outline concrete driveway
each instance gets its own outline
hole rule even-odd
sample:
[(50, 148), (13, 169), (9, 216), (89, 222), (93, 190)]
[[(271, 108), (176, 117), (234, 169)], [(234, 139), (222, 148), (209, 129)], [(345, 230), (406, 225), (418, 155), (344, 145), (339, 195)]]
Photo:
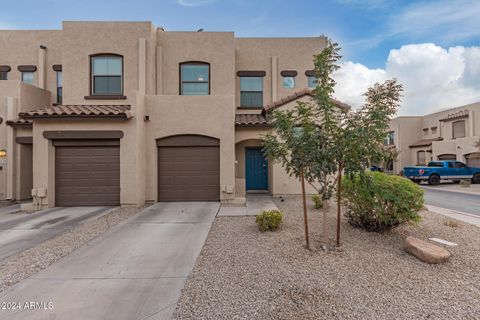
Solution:
[(113, 209), (110, 207), (83, 207), (61, 208), (53, 208), (30, 214), (24, 213), (18, 213), (19, 205), (0, 208), (0, 261), (12, 255), (35, 246), (50, 238), (58, 235), (80, 224), (100, 216)]
[[(0, 310), (0, 319), (31, 319), (40, 320), (67, 319), (71, 320), (98, 319), (132, 320), (139, 319), (170, 319), (173, 313), (181, 291), (209, 232), (210, 228), (219, 209), (219, 203), (210, 203), (192, 202), (188, 203), (159, 203), (146, 209), (137, 216), (120, 224), (82, 248), (67, 256), (43, 271), (22, 282), (0, 295), (0, 301), (23, 303), (27, 301), (43, 302), (47, 310), (30, 310), (10, 311)], [(52, 309), (47, 308), (50, 302)]]

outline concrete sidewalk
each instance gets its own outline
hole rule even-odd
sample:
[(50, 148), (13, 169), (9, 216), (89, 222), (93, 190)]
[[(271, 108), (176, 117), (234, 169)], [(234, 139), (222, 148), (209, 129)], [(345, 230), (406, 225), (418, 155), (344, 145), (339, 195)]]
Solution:
[(274, 210), (278, 210), (277, 206), (273, 203), (271, 195), (265, 194), (248, 194), (247, 196), (245, 205), (222, 205), (218, 214), (220, 216), (255, 216), (259, 214), (263, 211)]
[[(36, 320), (67, 319), (71, 320), (100, 319), (125, 320), (148, 319), (170, 319), (175, 309), (176, 304), (186, 280), (202, 248), (219, 208), (219, 203), (211, 203), (191, 202), (187, 203), (158, 203), (146, 209), (134, 218), (125, 221), (80, 249), (67, 256), (43, 271), (22, 282), (0, 295), (0, 301), (26, 302), (30, 301), (47, 303), (46, 310), (0, 310), (0, 319), (27, 319)], [(52, 308), (47, 307), (50, 301)]]
[(454, 219), (480, 227), (480, 218), (479, 216), (463, 212), (453, 210), (445, 208), (438, 207), (431, 205), (425, 205), (425, 206), (429, 211), (446, 216), (447, 217)]
[(19, 212), (15, 213), (19, 209), (15, 206), (4, 207), (0, 209), (0, 261), (6, 258), (22, 251), (38, 245), (46, 240), (56, 236), (79, 225), (102, 216), (115, 208), (110, 207), (86, 207), (56, 208), (48, 209), (33, 213), (23, 213)]

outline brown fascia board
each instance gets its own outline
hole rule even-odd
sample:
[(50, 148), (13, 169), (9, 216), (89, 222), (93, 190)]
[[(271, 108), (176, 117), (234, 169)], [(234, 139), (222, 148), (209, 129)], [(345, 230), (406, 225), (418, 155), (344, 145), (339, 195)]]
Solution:
[(117, 130), (113, 130), (109, 131), (105, 130), (100, 131), (96, 130), (83, 130), (71, 131), (68, 130), (64, 131), (43, 131), (43, 137), (50, 140), (60, 139), (65, 140), (73, 140), (77, 139), (81, 140), (92, 139), (102, 139), (106, 140), (110, 139), (112, 140), (117, 139), (121, 139), (124, 135), (122, 131)]
[(266, 76), (266, 72), (264, 71), (238, 71), (237, 74), (237, 76), (242, 77), (264, 77)]
[(29, 120), (46, 119), (114, 119), (127, 120), (131, 118), (132, 117), (127, 114), (121, 114), (117, 115), (21, 115), (21, 118)]
[(0, 72), (9, 72), (11, 71), (11, 67), (7, 65), (0, 65)]
[(297, 71), (293, 70), (283, 70), (285, 71), (281, 71), (280, 73), (282, 77), (296, 77), (297, 75)]
[(20, 65), (17, 67), (20, 72), (35, 72), (37, 69), (38, 68), (34, 65)]
[(16, 143), (19, 144), (33, 144), (33, 137), (31, 136), (27, 137), (16, 137)]
[(52, 66), (52, 69), (57, 72), (61, 72), (62, 70), (62, 65), (60, 64), (56, 64)]

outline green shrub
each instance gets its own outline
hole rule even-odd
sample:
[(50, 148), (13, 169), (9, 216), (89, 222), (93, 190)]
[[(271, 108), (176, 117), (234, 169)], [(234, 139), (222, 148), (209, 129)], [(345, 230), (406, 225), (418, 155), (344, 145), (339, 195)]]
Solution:
[(264, 211), (259, 215), (256, 218), (256, 223), (257, 223), (260, 230), (260, 231), (264, 232), (269, 230), (270, 231), (276, 231), (282, 222), (283, 218), (283, 213), (277, 210), (272, 210), (270, 211)]
[(355, 176), (352, 178), (348, 176), (344, 177), (343, 184), (344, 185), (343, 192), (345, 204), (347, 209), (345, 215), (350, 223), (354, 226), (362, 228), (371, 231), (381, 232), (392, 228), (402, 223), (409, 222), (419, 222), (422, 218), (418, 215), (418, 211), (422, 209), (424, 204), (423, 191), (418, 185), (403, 177), (387, 175), (379, 172), (367, 172), (365, 177)]
[(311, 198), (314, 204), (314, 208), (316, 209), (320, 209), (323, 208), (323, 201), (321, 196), (317, 194), (314, 195), (313, 194)]

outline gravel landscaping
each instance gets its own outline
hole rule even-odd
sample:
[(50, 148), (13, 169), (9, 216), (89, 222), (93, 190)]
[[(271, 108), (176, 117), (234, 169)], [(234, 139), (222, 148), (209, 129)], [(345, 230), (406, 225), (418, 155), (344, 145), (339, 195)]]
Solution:
[(144, 207), (141, 208), (127, 207), (114, 210), (94, 220), (87, 222), (72, 229), (60, 235), (50, 239), (33, 248), (28, 249), (8, 258), (0, 263), (0, 292), (5, 290), (17, 283), (46, 268), (61, 258), (84, 245), (91, 240), (109, 230), (110, 228), (140, 212)]
[(3, 207), (10, 206), (16, 204), (16, 202), (7, 200), (0, 200), (0, 208)]
[[(287, 197), (284, 203), (275, 198), (275, 204), (286, 214), (284, 226), (277, 232), (259, 233), (253, 217), (217, 217), (205, 245), (187, 282), (177, 306), (175, 319), (463, 319), (480, 319), (480, 228), (462, 222), (452, 223), (448, 218), (426, 211), (422, 212), (423, 221), (417, 226), (407, 225), (382, 234), (368, 233), (350, 226), (347, 222), (342, 223), (342, 249), (327, 253), (320, 250), (321, 212), (310, 209), (310, 234), (314, 249), (310, 252), (304, 249), (302, 210), (300, 197)], [(431, 237), (441, 238), (459, 244), (448, 249), (452, 254), (450, 261), (440, 265), (428, 265), (404, 252), (403, 243), (408, 234), (426, 240)], [(329, 221), (330, 238), (334, 239), (335, 221), (332, 206)]]

